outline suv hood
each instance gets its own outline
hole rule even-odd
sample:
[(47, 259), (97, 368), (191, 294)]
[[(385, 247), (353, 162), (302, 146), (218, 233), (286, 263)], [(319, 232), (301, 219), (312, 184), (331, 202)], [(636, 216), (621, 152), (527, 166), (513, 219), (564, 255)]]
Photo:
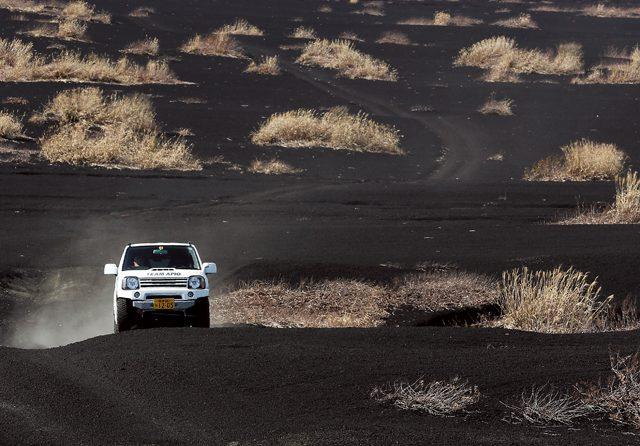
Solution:
[(142, 278), (187, 278), (190, 276), (198, 275), (202, 275), (202, 270), (194, 270), (172, 269), (166, 269), (161, 269), (137, 270), (122, 271), (122, 274), (128, 276)]

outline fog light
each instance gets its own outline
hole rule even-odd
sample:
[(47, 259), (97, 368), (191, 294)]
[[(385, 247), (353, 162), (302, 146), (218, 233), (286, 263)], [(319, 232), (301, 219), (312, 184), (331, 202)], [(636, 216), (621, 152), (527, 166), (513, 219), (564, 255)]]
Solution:
[(194, 295), (194, 293), (192, 292), (188, 292), (188, 297), (193, 297)]
[(135, 298), (139, 298), (140, 297), (140, 293), (139, 292), (135, 292), (134, 295)]

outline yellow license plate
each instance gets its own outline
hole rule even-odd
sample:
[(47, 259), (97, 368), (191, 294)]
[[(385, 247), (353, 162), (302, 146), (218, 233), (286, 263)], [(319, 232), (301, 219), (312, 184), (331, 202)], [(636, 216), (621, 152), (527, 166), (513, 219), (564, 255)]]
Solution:
[(158, 310), (171, 310), (175, 309), (175, 302), (174, 298), (163, 298), (159, 299), (153, 299), (153, 309)]

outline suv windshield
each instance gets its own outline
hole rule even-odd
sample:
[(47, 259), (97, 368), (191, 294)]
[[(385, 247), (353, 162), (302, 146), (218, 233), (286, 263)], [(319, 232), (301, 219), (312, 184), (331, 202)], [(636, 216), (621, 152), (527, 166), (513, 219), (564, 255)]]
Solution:
[(190, 246), (172, 246), (150, 245), (148, 246), (129, 247), (126, 252), (123, 264), (123, 270), (145, 270), (153, 268), (197, 269), (201, 269), (194, 249)]

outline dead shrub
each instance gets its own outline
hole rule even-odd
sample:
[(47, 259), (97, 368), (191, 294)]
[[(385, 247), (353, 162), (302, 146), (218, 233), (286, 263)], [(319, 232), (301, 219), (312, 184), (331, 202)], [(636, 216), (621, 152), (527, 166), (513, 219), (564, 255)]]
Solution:
[(312, 40), (317, 38), (316, 32), (313, 28), (300, 26), (295, 29), (290, 36), (291, 38), (300, 39), (310, 39)]
[(40, 1), (36, 2), (31, 0), (0, 0), (0, 9), (3, 9), (11, 11), (27, 13), (39, 13), (44, 11), (46, 7), (45, 3)]
[(248, 172), (268, 175), (294, 174), (303, 172), (303, 169), (298, 169), (283, 161), (273, 158), (267, 161), (261, 160), (254, 160), (248, 168)]
[(40, 119), (54, 122), (40, 142), (42, 155), (51, 162), (66, 163), (76, 165), (86, 164), (113, 167), (124, 167), (138, 169), (201, 170), (201, 163), (193, 157), (190, 147), (180, 138), (167, 139), (158, 130), (152, 105), (147, 97), (141, 95), (115, 96), (106, 97), (98, 88), (69, 90), (61, 93), (45, 106)]
[(406, 34), (399, 32), (393, 31), (389, 31), (383, 33), (376, 41), (376, 43), (384, 44), (407, 45), (415, 45)]
[(263, 36), (264, 34), (262, 30), (261, 30), (244, 19), (238, 19), (232, 24), (226, 25), (215, 31), (215, 33), (220, 34), (240, 35), (249, 36)]
[(155, 14), (155, 9), (151, 7), (141, 6), (131, 11), (128, 15), (131, 17), (147, 17), (153, 14)]
[(364, 39), (360, 38), (356, 33), (348, 31), (347, 31), (340, 33), (339, 38), (341, 39), (348, 40), (364, 42)]
[(87, 27), (86, 23), (71, 19), (72, 20), (65, 20), (59, 23), (58, 28), (58, 36), (62, 38), (75, 39), (79, 40), (86, 39), (86, 35)]
[(179, 82), (165, 61), (148, 61), (145, 66), (138, 65), (123, 57), (115, 62), (91, 53), (85, 57), (73, 52), (63, 52), (47, 60), (33, 52), (32, 44), (18, 40), (8, 41), (0, 38), (0, 81), (74, 81), (115, 83), (128, 84), (145, 84), (156, 83), (169, 84)]
[(385, 404), (390, 404), (399, 409), (421, 412), (437, 416), (450, 416), (462, 412), (478, 402), (481, 396), (477, 386), (472, 386), (456, 377), (449, 381), (436, 381), (426, 382), (422, 378), (412, 383), (408, 382), (397, 382), (392, 385), (374, 388), (370, 395), (375, 401)]
[(150, 55), (157, 55), (159, 52), (159, 40), (156, 38), (148, 38), (147, 38), (132, 42), (122, 51), (129, 54)]
[(535, 387), (534, 385), (529, 393), (523, 393), (519, 404), (514, 406), (506, 405), (512, 410), (511, 419), (516, 422), (528, 422), (534, 424), (545, 426), (554, 424), (571, 425), (575, 422), (593, 413), (579, 398), (564, 394), (548, 386)]
[(573, 82), (579, 84), (636, 84), (640, 83), (640, 47), (635, 47), (628, 56), (619, 51), (617, 56), (624, 56), (620, 58), (629, 59), (626, 61), (621, 61), (595, 67), (584, 77), (576, 77)]
[(482, 23), (482, 20), (469, 17), (462, 15), (453, 15), (447, 12), (439, 11), (434, 14), (433, 18), (419, 17), (411, 17), (398, 22), (398, 25), (423, 26), (473, 26)]
[(368, 15), (380, 17), (385, 15), (384, 6), (384, 2), (375, 0), (371, 0), (363, 3), (362, 8), (358, 10), (353, 12), (355, 14)]
[(537, 162), (532, 168), (525, 172), (524, 178), (531, 181), (575, 181), (608, 180), (613, 179), (622, 172), (627, 155), (614, 144), (593, 142), (587, 139), (581, 139), (561, 148), (563, 157), (552, 156)]
[(503, 316), (496, 324), (506, 328), (545, 333), (578, 333), (595, 331), (612, 297), (602, 298), (600, 288), (595, 280), (590, 280), (587, 274), (577, 271), (572, 268), (566, 269), (558, 268), (548, 271), (532, 271), (525, 267), (503, 273), (498, 302)]
[(0, 111), (0, 138), (10, 139), (14, 139), (23, 135), (23, 126), (20, 119), (14, 115), (8, 112)]
[(514, 114), (512, 108), (513, 104), (513, 100), (505, 98), (500, 100), (496, 99), (495, 94), (492, 93), (490, 97), (478, 110), (481, 114), (495, 114), (503, 116), (510, 116)]
[(374, 58), (357, 50), (352, 41), (336, 40), (331, 41), (323, 39), (321, 40), (316, 40), (307, 44), (302, 53), (296, 62), (304, 65), (321, 67), (336, 70), (342, 76), (353, 79), (358, 78), (371, 80), (392, 81), (397, 80), (397, 73), (385, 62)]
[(182, 46), (180, 50), (185, 53), (209, 56), (214, 56), (236, 58), (244, 58), (243, 52), (239, 42), (234, 38), (228, 34), (215, 33), (211, 33), (205, 36), (197, 34)]
[(260, 62), (251, 61), (249, 65), (245, 70), (246, 73), (253, 73), (263, 75), (277, 76), (282, 73), (279, 64), (279, 59), (277, 55), (273, 56), (263, 57)]
[(533, 19), (530, 14), (523, 13), (517, 16), (499, 20), (493, 23), (493, 25), (510, 28), (536, 29), (539, 28), (537, 24)]
[(515, 74), (528, 74), (533, 73), (551, 75), (562, 75), (575, 74), (581, 72), (583, 68), (581, 46), (574, 43), (567, 43), (559, 44), (554, 52), (549, 51), (545, 52), (537, 49), (532, 50), (519, 48), (514, 40), (503, 36), (499, 36), (483, 40), (461, 50), (453, 64), (457, 66), (466, 66), (482, 68), (489, 71), (490, 75), (488, 79), (495, 81), (505, 80), (509, 81)]
[(309, 147), (322, 147), (360, 152), (383, 153), (395, 155), (401, 155), (405, 152), (399, 147), (400, 137), (397, 130), (392, 127), (372, 121), (366, 114), (360, 113), (351, 116), (345, 108), (335, 108), (321, 114), (311, 110), (301, 109), (272, 115), (251, 137), (253, 143), (257, 145), (271, 145), (294, 148)]
[(66, 20), (93, 21), (108, 24), (111, 22), (111, 15), (105, 12), (96, 12), (94, 6), (84, 1), (72, 1), (67, 3), (60, 13), (61, 17)]
[(633, 7), (611, 5), (603, 3), (597, 3), (597, 4), (585, 6), (581, 10), (582, 15), (605, 18), (631, 18), (640, 17), (640, 7), (633, 6)]

